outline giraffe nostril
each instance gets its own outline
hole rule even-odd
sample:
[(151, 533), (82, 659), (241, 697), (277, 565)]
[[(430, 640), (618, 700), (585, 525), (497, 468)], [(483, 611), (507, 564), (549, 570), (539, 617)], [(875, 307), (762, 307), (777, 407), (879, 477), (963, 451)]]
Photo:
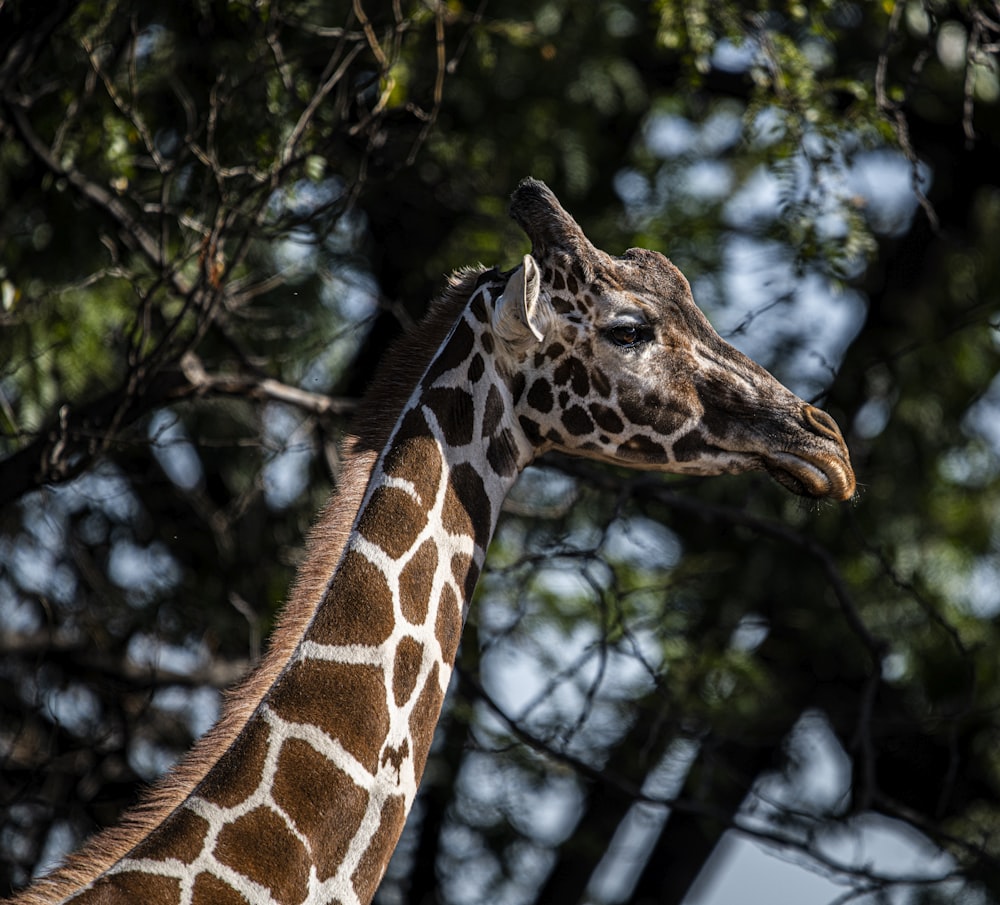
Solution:
[(807, 426), (820, 435), (842, 443), (843, 439), (839, 428), (834, 419), (827, 413), (811, 405), (804, 405), (803, 410), (803, 416)]

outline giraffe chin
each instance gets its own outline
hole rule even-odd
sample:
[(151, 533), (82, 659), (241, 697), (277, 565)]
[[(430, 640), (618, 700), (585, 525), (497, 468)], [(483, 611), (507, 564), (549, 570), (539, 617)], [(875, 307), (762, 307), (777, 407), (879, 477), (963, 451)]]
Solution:
[(854, 496), (856, 484), (853, 472), (850, 466), (831, 457), (811, 461), (791, 453), (775, 453), (770, 455), (765, 464), (766, 469), (775, 480), (787, 489), (799, 495), (817, 498), (830, 497), (842, 501), (850, 499)]

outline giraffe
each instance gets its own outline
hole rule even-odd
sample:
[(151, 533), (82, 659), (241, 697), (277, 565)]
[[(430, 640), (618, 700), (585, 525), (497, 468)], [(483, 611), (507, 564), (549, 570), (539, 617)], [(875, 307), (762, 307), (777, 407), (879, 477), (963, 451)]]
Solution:
[(694, 302), (686, 278), (660, 253), (632, 248), (617, 258), (595, 248), (544, 183), (526, 178), (511, 196), (510, 213), (531, 240), (531, 249), (510, 272), (480, 267), (459, 271), (412, 337), (404, 339), (362, 410), (368, 415), (351, 439), (340, 486), (312, 529), (304, 562), (262, 665), (227, 699), (220, 722), (120, 826), (98, 834), (63, 866), (9, 900), (12, 905), (70, 902), (80, 905), (291, 905), (295, 903), (368, 903), (374, 895), (413, 802), (452, 670), (467, 610), (504, 497), (524, 467), (550, 449), (639, 468), (703, 476), (763, 469), (796, 494), (847, 501), (856, 483), (844, 439), (831, 416), (807, 404), (718, 336)]

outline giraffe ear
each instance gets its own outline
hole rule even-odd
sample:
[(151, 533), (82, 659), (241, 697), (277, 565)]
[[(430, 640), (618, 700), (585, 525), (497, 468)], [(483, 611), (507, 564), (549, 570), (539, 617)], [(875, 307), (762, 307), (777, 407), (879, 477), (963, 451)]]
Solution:
[(495, 304), (493, 318), (494, 333), (502, 339), (514, 345), (530, 344), (532, 336), (538, 342), (543, 341), (550, 317), (549, 300), (542, 298), (540, 271), (532, 255), (525, 255), (521, 265), (510, 277), (502, 295)]

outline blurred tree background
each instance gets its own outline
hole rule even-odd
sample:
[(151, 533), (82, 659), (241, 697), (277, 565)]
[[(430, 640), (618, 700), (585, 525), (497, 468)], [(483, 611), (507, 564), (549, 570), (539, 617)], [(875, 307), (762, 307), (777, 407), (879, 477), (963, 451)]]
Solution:
[(758, 475), (707, 481), (632, 474), (555, 458), (527, 471), (508, 504), (478, 593), (422, 791), (379, 897), (380, 903), (1000, 902), (1000, 595), (1000, 5), (994, 0), (754, 0), (748, 3), (658, 0), (475, 0), (144, 3), (0, 0), (0, 894), (14, 888), (117, 815), (213, 722), (223, 689), (256, 658), (297, 564), (305, 531), (338, 475), (337, 442), (389, 342), (423, 312), (449, 270), (478, 262), (512, 267), (528, 244), (505, 215), (506, 197), (525, 174), (546, 179), (598, 246), (617, 254), (634, 244), (663, 250), (680, 266), (721, 333), (841, 422), (862, 484), (853, 504), (807, 506)]

